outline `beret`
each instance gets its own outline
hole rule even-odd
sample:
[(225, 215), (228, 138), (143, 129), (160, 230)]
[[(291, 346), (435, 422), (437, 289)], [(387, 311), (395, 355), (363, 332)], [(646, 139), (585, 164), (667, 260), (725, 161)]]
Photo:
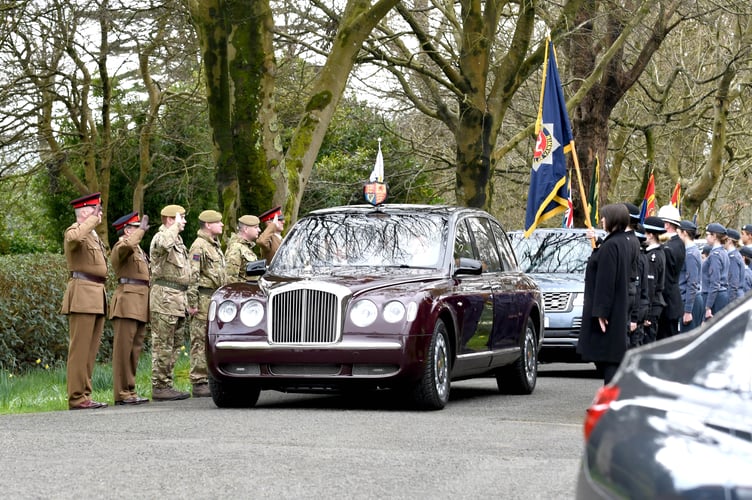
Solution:
[(706, 232), (709, 232), (718, 234), (725, 235), (727, 232), (726, 228), (722, 225), (718, 223), (710, 223), (706, 228)]
[(75, 199), (70, 202), (74, 209), (81, 208), (87, 206), (96, 206), (101, 204), (101, 192), (95, 192)]
[(222, 218), (222, 214), (214, 210), (203, 210), (199, 215), (199, 221), (206, 223), (210, 223), (221, 222)]
[(122, 229), (127, 225), (139, 225), (140, 221), (138, 212), (135, 211), (123, 216), (114, 221), (112, 225), (116, 231), (120, 231)]
[(740, 254), (748, 258), (752, 259), (752, 247), (748, 246), (742, 246), (739, 250)]
[(727, 230), (727, 236), (732, 240), (737, 241), (739, 240), (741, 235), (740, 235), (739, 231), (738, 231), (734, 229), (730, 228), (728, 229)]
[(238, 219), (238, 222), (248, 226), (255, 226), (259, 225), (260, 221), (258, 217), (251, 215), (244, 215)]
[(679, 228), (685, 231), (689, 231), (696, 232), (697, 228), (696, 224), (691, 221), (687, 220), (682, 220), (679, 225)]
[(651, 217), (646, 217), (643, 224), (645, 231), (649, 233), (662, 234), (666, 232), (663, 219), (659, 217), (653, 216), (649, 216)]
[(742, 231), (743, 231), (747, 233), (752, 234), (752, 224), (747, 224), (742, 227)]
[(710, 245), (707, 244), (703, 246), (701, 250), (701, 253), (705, 255), (709, 255), (709, 254), (712, 249), (711, 245)]
[(178, 213), (185, 214), (185, 210), (182, 206), (178, 205), (169, 205), (164, 207), (161, 211), (161, 216), (170, 217), (175, 217)]

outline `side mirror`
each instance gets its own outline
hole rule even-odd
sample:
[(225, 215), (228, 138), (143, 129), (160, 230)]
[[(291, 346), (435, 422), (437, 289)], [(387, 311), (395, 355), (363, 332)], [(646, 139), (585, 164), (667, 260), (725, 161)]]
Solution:
[(479, 260), (462, 257), (458, 260), (454, 274), (457, 275), (463, 274), (468, 275), (480, 275), (482, 272), (482, 264)]
[(266, 271), (266, 260), (264, 259), (253, 261), (248, 263), (246, 267), (246, 276), (259, 276), (263, 275)]

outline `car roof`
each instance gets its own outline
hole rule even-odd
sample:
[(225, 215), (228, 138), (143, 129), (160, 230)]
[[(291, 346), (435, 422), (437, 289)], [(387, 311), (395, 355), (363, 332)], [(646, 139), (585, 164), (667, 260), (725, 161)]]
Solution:
[(371, 205), (362, 204), (360, 205), (347, 205), (325, 208), (312, 211), (307, 215), (322, 215), (338, 213), (349, 213), (360, 214), (375, 213), (400, 214), (431, 213), (437, 213), (445, 215), (459, 214), (465, 212), (469, 213), (491, 215), (480, 209), (475, 208), (446, 205), (406, 204), (383, 204), (375, 207)]

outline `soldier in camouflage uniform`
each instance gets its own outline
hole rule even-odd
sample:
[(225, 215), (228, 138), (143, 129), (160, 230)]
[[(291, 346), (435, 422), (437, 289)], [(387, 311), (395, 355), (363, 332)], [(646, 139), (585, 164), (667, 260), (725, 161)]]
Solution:
[(227, 279), (228, 283), (237, 282), (243, 282), (250, 279), (246, 274), (247, 263), (257, 260), (257, 257), (253, 250), (260, 231), (259, 226), (260, 222), (258, 218), (252, 215), (244, 215), (238, 219), (238, 227), (237, 232), (231, 236), (225, 255), (227, 266)]
[(199, 216), (200, 227), (197, 233), (197, 238), (192, 244), (189, 251), (190, 259), (191, 277), (187, 295), (190, 310), (195, 310), (190, 322), (190, 377), (193, 397), (207, 397), (211, 395), (208, 385), (208, 374), (205, 349), (206, 323), (211, 296), (216, 289), (227, 283), (224, 256), (218, 238), (223, 229), (222, 216), (219, 212), (212, 210), (204, 210)]
[(186, 293), (190, 279), (190, 268), (187, 250), (180, 235), (185, 226), (185, 209), (178, 205), (168, 205), (161, 210), (162, 224), (151, 243), (150, 250), (152, 280), (150, 294), (152, 343), (152, 400), (163, 401), (186, 399), (190, 393), (174, 390), (173, 385), (173, 371), (180, 348), (184, 342), (186, 313), (192, 313), (187, 307)]

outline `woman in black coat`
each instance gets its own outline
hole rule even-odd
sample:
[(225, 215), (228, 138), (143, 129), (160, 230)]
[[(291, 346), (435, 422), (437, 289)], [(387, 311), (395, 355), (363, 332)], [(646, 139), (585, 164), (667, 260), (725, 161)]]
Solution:
[(609, 383), (616, 371), (627, 349), (628, 344), (630, 257), (633, 246), (632, 238), (636, 238), (633, 232), (625, 232), (629, 219), (629, 212), (622, 203), (603, 206), (600, 211), (602, 227), (608, 234), (598, 248), (593, 251), (586, 268), (583, 314), (583, 319), (578, 339), (577, 351), (585, 361), (592, 361), (603, 375), (605, 384)]

